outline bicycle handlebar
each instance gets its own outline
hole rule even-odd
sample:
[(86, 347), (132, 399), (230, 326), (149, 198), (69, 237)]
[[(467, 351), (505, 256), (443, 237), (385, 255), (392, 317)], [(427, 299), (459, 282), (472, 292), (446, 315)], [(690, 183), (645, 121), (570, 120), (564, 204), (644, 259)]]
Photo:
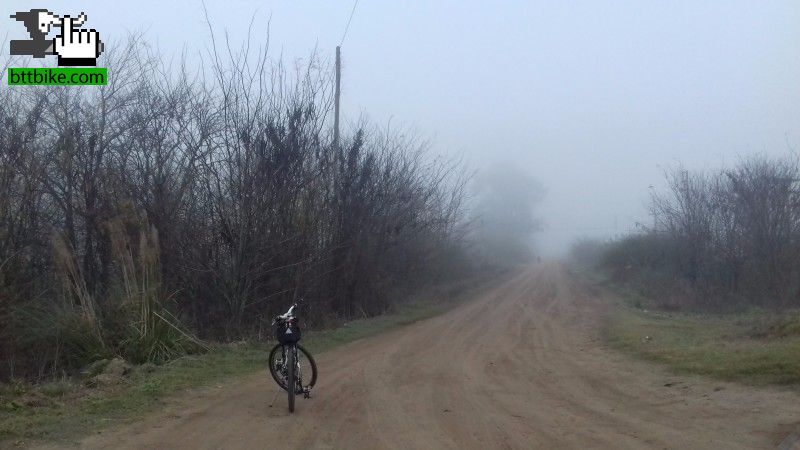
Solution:
[(281, 315), (276, 316), (272, 324), (276, 324), (279, 320), (285, 320), (294, 317), (294, 311), (296, 307), (298, 307), (299, 303), (303, 300), (302, 299), (295, 303), (289, 308), (287, 312)]

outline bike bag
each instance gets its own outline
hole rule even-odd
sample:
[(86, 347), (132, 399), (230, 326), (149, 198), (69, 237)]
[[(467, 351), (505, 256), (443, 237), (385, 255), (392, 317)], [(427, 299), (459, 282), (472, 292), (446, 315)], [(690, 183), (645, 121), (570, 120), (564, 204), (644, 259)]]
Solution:
[(298, 319), (296, 317), (290, 321), (284, 321), (277, 324), (276, 329), (276, 339), (282, 344), (296, 343), (300, 340), (301, 332)]

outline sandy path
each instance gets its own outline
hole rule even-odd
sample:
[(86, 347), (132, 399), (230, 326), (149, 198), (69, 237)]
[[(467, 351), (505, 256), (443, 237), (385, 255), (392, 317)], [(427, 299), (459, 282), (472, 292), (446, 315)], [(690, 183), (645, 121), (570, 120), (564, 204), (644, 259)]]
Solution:
[(356, 342), (318, 356), (321, 377), (312, 400), (299, 399), (296, 413), (288, 415), (285, 397), (264, 374), (237, 383), (185, 397), (157, 415), (134, 425), (96, 435), (80, 443), (84, 448), (200, 448), (204, 449), (379, 448), (580, 448), (776, 448), (792, 432), (800, 428), (800, 395), (776, 389), (756, 389), (698, 378), (673, 376), (654, 366), (629, 359), (606, 348), (597, 337), (606, 302), (601, 294), (576, 282), (558, 265), (541, 265), (524, 271), (448, 313), (376, 337)]

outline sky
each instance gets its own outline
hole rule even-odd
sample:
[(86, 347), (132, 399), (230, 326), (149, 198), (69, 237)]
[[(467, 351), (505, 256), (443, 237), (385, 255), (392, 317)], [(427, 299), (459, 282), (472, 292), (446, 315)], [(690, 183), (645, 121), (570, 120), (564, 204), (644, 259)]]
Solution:
[[(577, 237), (607, 238), (627, 232), (638, 222), (647, 223), (647, 200), (651, 189), (663, 189), (663, 171), (680, 163), (692, 169), (711, 170), (735, 163), (739, 157), (755, 153), (782, 155), (800, 147), (800, 1), (471, 1), (395, 1), (360, 0), (343, 44), (343, 123), (353, 127), (361, 117), (414, 130), (428, 140), (434, 153), (462, 157), (476, 170), (498, 163), (511, 164), (532, 174), (548, 191), (538, 210), (545, 228), (537, 237), (538, 248), (547, 256), (559, 255)], [(254, 40), (270, 40), (271, 54), (289, 61), (307, 57), (315, 47), (321, 56), (332, 59), (354, 5), (352, 1), (325, 0), (205, 1), (217, 37), (228, 32), (233, 43), (241, 42), (252, 19)], [(199, 54), (211, 44), (201, 0), (156, 1), (2, 1), (1, 15), (43, 7), (59, 14), (87, 13), (87, 27), (96, 28), (105, 42), (123, 38), (128, 31), (139, 32), (165, 55)], [(13, 39), (27, 38), (24, 28), (11, 19), (0, 19), (0, 35)]]

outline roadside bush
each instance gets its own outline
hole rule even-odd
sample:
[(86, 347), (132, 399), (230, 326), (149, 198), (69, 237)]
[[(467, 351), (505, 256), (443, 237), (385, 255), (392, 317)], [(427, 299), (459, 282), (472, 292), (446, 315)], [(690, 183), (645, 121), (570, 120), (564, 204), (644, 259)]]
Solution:
[(17, 374), (27, 374), (33, 371), (37, 378), (64, 373), (70, 373), (81, 368), (90, 362), (110, 356), (112, 352), (105, 344), (98, 332), (96, 324), (88, 322), (82, 314), (70, 305), (57, 306), (42, 302), (37, 304), (29, 304), (16, 311), (15, 322), (11, 324), (11, 328), (17, 331), (15, 345), (18, 350), (15, 369)]
[(427, 156), (426, 147), (411, 134), (360, 124), (333, 144), (330, 130), (331, 82), (327, 66), (314, 57), (292, 69), (260, 53), (213, 51), (213, 64), (193, 73), (187, 66), (167, 67), (135, 37), (103, 55), (112, 76), (107, 87), (33, 88), (0, 90), (0, 322), (0, 379), (59, 374), (96, 359), (119, 355), (133, 361), (162, 361), (202, 348), (201, 340), (235, 340), (264, 333), (271, 317), (302, 296), (313, 310), (307, 325), (384, 313), (397, 294), (443, 278), (461, 275), (471, 267), (463, 250), (463, 191), (467, 178), (459, 163)]
[(654, 195), (651, 210), (655, 225), (652, 229), (613, 242), (605, 251), (600, 265), (618, 281), (632, 284), (657, 299), (665, 306), (720, 309), (749, 305), (772, 308), (786, 308), (800, 306), (800, 268), (800, 170), (794, 156), (776, 160), (765, 157), (752, 157), (743, 160), (731, 170), (723, 170), (714, 174), (693, 173), (681, 168), (667, 173), (669, 192)]
[(596, 268), (599, 264), (609, 245), (609, 242), (586, 238), (580, 238), (572, 244), (568, 255), (569, 261), (573, 266), (583, 270)]

